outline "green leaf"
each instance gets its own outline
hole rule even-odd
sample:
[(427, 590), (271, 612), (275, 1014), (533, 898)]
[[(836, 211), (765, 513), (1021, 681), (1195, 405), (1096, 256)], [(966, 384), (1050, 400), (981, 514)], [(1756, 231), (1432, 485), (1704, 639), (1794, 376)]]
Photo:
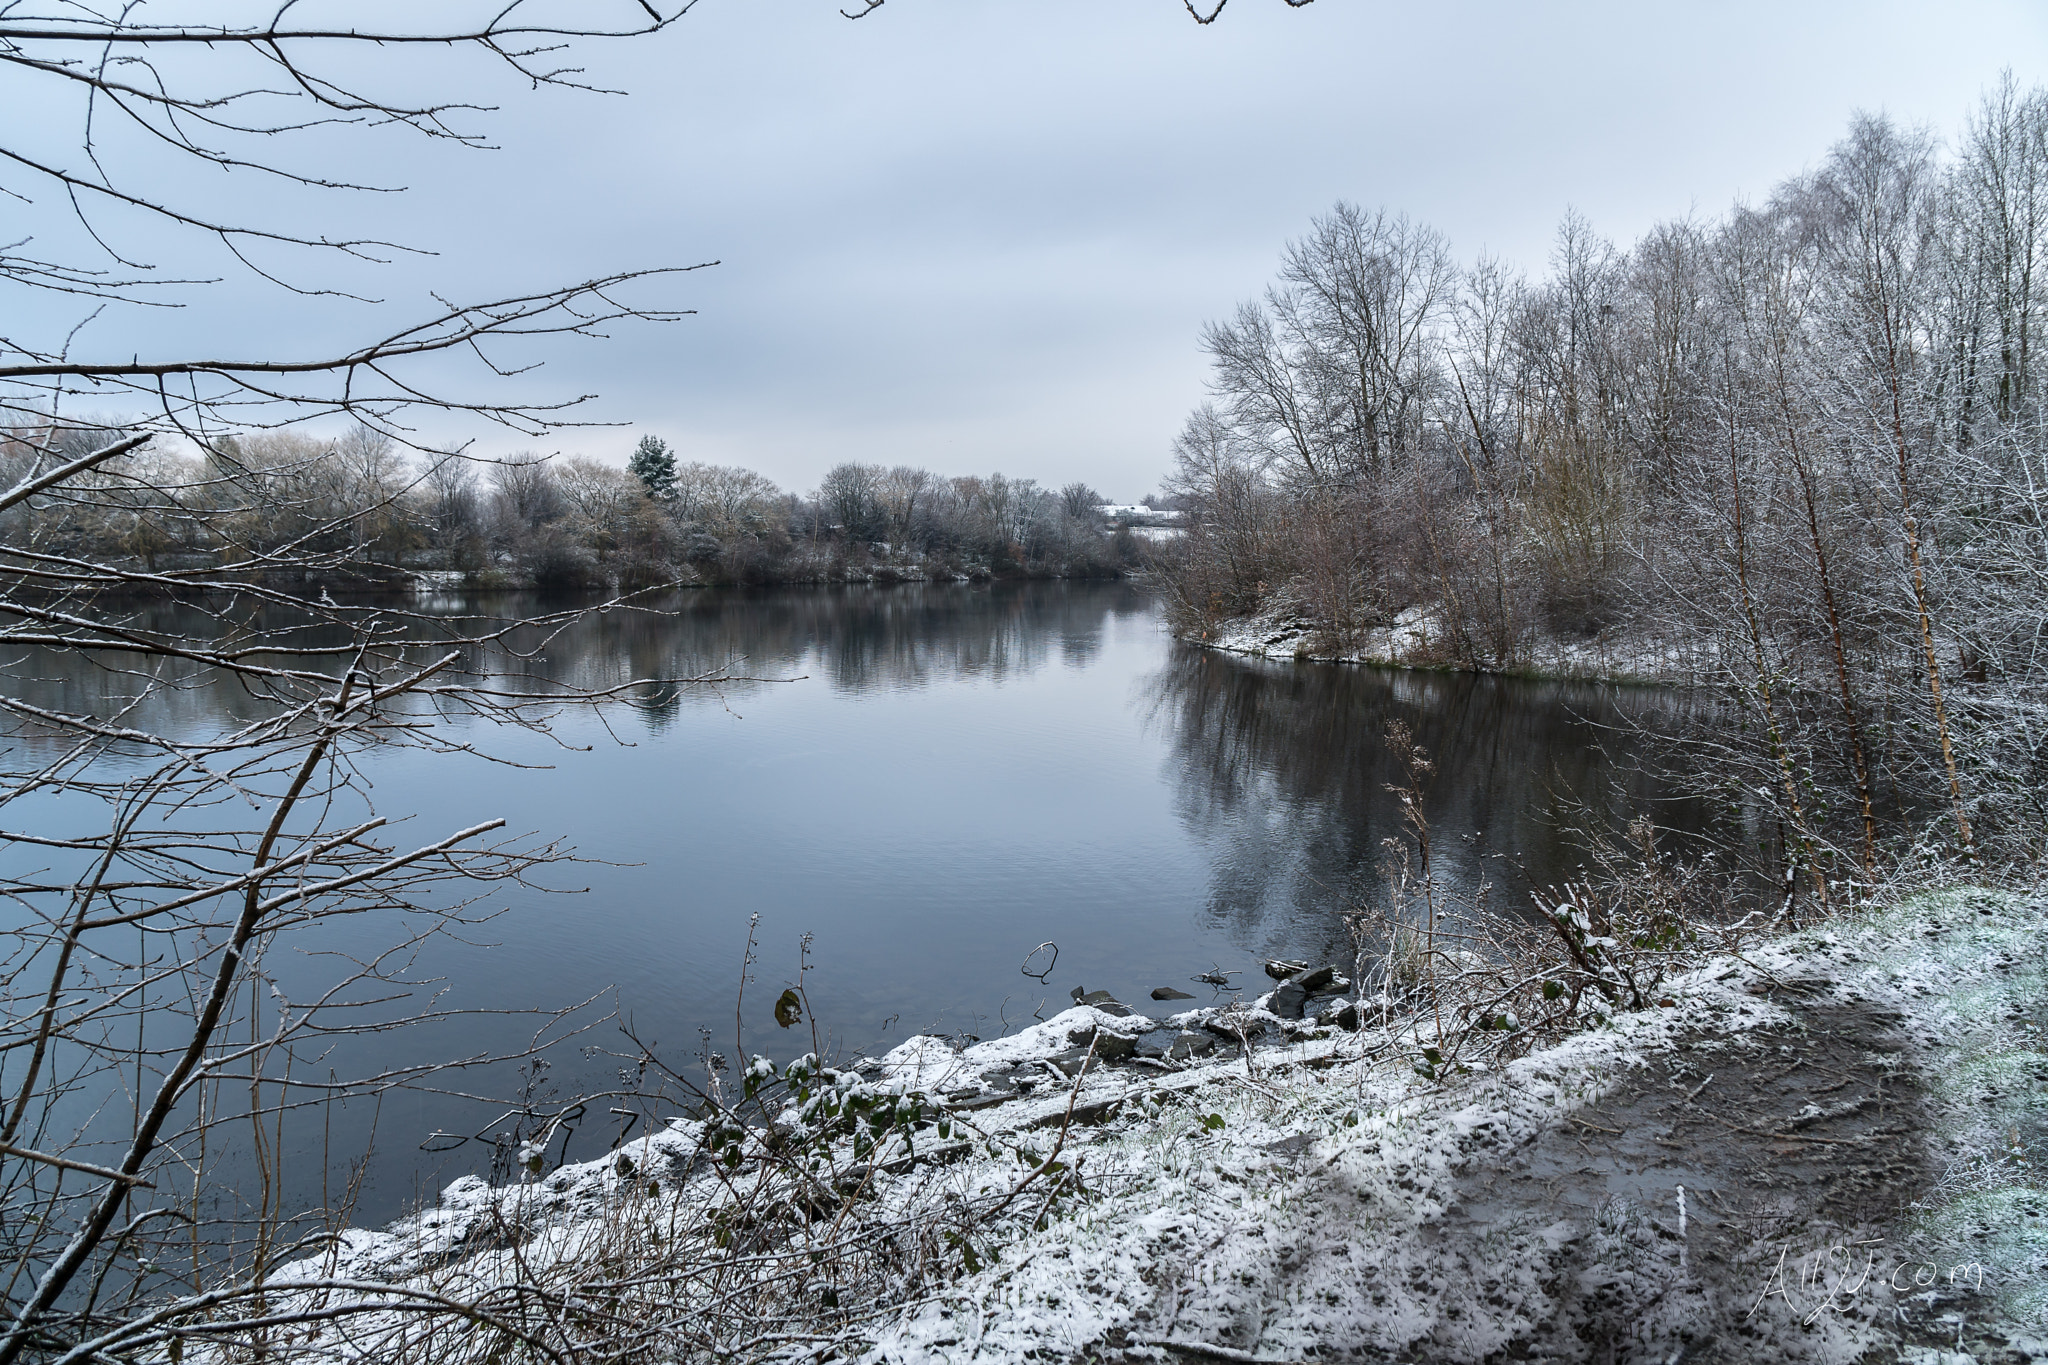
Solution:
[(775, 1003), (773, 1012), (775, 1020), (781, 1028), (788, 1029), (801, 1021), (801, 1000), (796, 991), (792, 988), (784, 991)]

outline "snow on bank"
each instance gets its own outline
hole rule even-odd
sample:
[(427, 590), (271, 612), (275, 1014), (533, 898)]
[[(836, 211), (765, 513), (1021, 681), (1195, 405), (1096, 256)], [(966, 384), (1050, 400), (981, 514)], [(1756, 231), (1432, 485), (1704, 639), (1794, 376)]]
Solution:
[[(1704, 1262), (1703, 1202), (1690, 1231), (1677, 1185), (1618, 1190), (1590, 1223), (1539, 1199), (1508, 1214), (1475, 1213), (1474, 1177), (1509, 1168), (1546, 1144), (1564, 1150), (1580, 1183), (1614, 1169), (1601, 1135), (1623, 1125), (1594, 1108), (1689, 1059), (1724, 1075), (1739, 1058), (1775, 1062), (1818, 1001), (1840, 1014), (1893, 1021), (1906, 1068), (1919, 1076), (1917, 1119), (1901, 1132), (1942, 1175), (1888, 1235), (1920, 1264), (1976, 1267), (1985, 1294), (1948, 1316), (2000, 1314), (2002, 1355), (1949, 1353), (1946, 1360), (2048, 1360), (2048, 1204), (2036, 1166), (2048, 1131), (2048, 905), (2039, 897), (1959, 890), (1915, 898), (1872, 918), (1837, 922), (1704, 967), (1667, 985), (1670, 1007), (1634, 1013), (1500, 1068), (1438, 1086), (1414, 1069), (1422, 1038), (1345, 1032), (1322, 1019), (1282, 1020), (1263, 1009), (1191, 1010), (1164, 1021), (1081, 1005), (1015, 1036), (958, 1049), (941, 1038), (915, 1038), (863, 1069), (870, 1085), (943, 1097), (957, 1115), (945, 1162), (900, 1166), (873, 1187), (878, 1206), (1003, 1194), (1056, 1145), (1088, 1193), (1013, 1212), (975, 1231), (982, 1244), (956, 1279), (890, 1316), (819, 1328), (840, 1355), (878, 1364), (1174, 1359), (1173, 1342), (1236, 1350), (1258, 1359), (1583, 1359), (1597, 1345), (1558, 1328), (1561, 1300), (1639, 1291), (1658, 1273), (1683, 1292), (1641, 1295), (1643, 1330), (1687, 1359), (1686, 1247)], [(555, 1258), (582, 1258), (627, 1200), (701, 1198), (705, 1129), (682, 1120), (604, 1157), (501, 1190), (470, 1178), (448, 1187), (437, 1206), (380, 1233), (349, 1231), (337, 1256), (303, 1263), (297, 1274), (482, 1293)], [(1886, 1324), (1952, 1307), (1951, 1286), (1891, 1294), (1880, 1280), (1808, 1314), (1815, 1277), (1838, 1248), (1799, 1245), (1797, 1230), (1757, 1234), (1756, 1291), (1769, 1291), (1772, 1254), (1800, 1293), (1758, 1296), (1742, 1354), (1702, 1359), (1934, 1360)], [(1865, 1140), (1814, 1136), (1784, 1144), (1871, 1160)], [(1658, 1110), (1688, 1102), (1657, 1092)]]
[(1338, 1342), (1430, 1343), (1443, 1359), (1479, 1359), (1532, 1330), (1545, 1301), (1538, 1282), (1561, 1233), (1549, 1226), (1496, 1228), (1482, 1258), (1425, 1236), (1446, 1211), (1457, 1172), (1490, 1153), (1509, 1151), (1600, 1097), (1609, 1083), (1681, 1031), (1705, 1024), (1738, 1030), (1780, 1017), (1778, 1009), (1708, 976), (1680, 985), (1681, 1009), (1638, 1016), (1517, 1062), (1471, 1085), (1436, 1090), (1397, 1057), (1378, 1065), (1348, 1060), (1349, 1046), (1331, 1047), (1340, 1065), (1317, 1070), (1318, 1048), (1265, 1057), (1263, 1068), (1219, 1067), (1161, 1107), (1156, 1118), (1084, 1137), (1082, 1162), (1103, 1200), (1002, 1250), (1002, 1261), (883, 1334), (868, 1357), (877, 1361), (1060, 1359), (1119, 1338), (1127, 1348), (1147, 1337), (1218, 1344), (1285, 1360)]
[(949, 1039), (927, 1035), (913, 1036), (879, 1059), (882, 1073), (932, 1095), (945, 1096), (971, 1086), (977, 1093), (992, 1090), (981, 1078), (995, 1069), (1045, 1061), (1086, 1046), (1089, 1035), (1098, 1030), (1109, 1035), (1134, 1039), (1158, 1028), (1158, 1023), (1142, 1015), (1116, 1015), (1089, 1006), (1080, 1005), (1013, 1035), (957, 1049)]
[[(1350, 663), (1392, 667), (1430, 667), (1456, 656), (1447, 644), (1446, 628), (1436, 614), (1418, 605), (1403, 610), (1390, 622), (1363, 627), (1350, 645), (1341, 647), (1326, 631), (1317, 628), (1296, 602), (1283, 595), (1274, 598), (1254, 615), (1223, 620), (1207, 631), (1186, 637), (1189, 642), (1220, 651), (1268, 659)], [(1614, 631), (1583, 639), (1540, 638), (1532, 644), (1527, 670), (1545, 676), (1616, 681), (1692, 684), (1707, 676), (1713, 660), (1712, 650), (1698, 645), (1683, 648)]]
[[(1928, 1201), (1905, 1234), (1928, 1265), (1972, 1263), (2016, 1330), (2007, 1359), (2048, 1359), (2042, 1287), (2048, 1284), (2048, 1197), (2023, 1162), (2038, 1161), (2048, 1121), (2048, 1065), (2043, 1043), (2048, 908), (2038, 899), (1958, 891), (1915, 899), (1865, 923), (1831, 926), (1698, 971), (1670, 985), (1675, 1007), (1634, 1014), (1462, 1085), (1435, 1089), (1397, 1062), (1287, 1067), (1275, 1056), (1262, 1075), (1218, 1067), (1144, 1119), (1089, 1134), (1080, 1159), (1101, 1199), (1000, 1249), (1001, 1260), (882, 1332), (865, 1358), (876, 1362), (1061, 1360), (1117, 1348), (1128, 1358), (1172, 1358), (1148, 1343), (1165, 1340), (1221, 1345), (1273, 1360), (1328, 1355), (1474, 1362), (1543, 1337), (1561, 1248), (1587, 1232), (1541, 1216), (1454, 1232), (1446, 1225), (1460, 1177), (1558, 1130), (1660, 1054), (1707, 1037), (1725, 1043), (1787, 1026), (1787, 1008), (1752, 993), (1776, 981), (1824, 982), (1843, 1006), (1889, 1011), (1929, 1085), (1931, 1157), (1980, 1172), (1962, 1198)], [(1854, 1360), (1886, 1344), (1882, 1315), (1814, 1314), (1801, 1310), (1755, 1344), (1776, 1359)], [(1682, 1228), (1675, 1187), (1644, 1218)]]

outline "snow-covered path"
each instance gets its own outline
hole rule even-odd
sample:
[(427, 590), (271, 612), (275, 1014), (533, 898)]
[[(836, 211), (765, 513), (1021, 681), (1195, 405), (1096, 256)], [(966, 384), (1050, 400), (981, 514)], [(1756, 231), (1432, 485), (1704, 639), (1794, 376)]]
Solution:
[(2048, 1359), (2048, 1196), (2022, 1161), (2048, 1141), (2044, 904), (2037, 898), (1957, 891), (1917, 898), (1876, 919), (1799, 936), (1676, 982), (1676, 1007), (1643, 1012), (1458, 1085), (1438, 1088), (1390, 1068), (1337, 1063), (1316, 1049), (1254, 1077), (1222, 1065), (1087, 1135), (1076, 1155), (1098, 1198), (994, 1251), (1001, 1258), (880, 1334), (865, 1357), (878, 1362), (1200, 1358), (1197, 1345), (1268, 1359), (1933, 1360), (1960, 1341), (1975, 1361)]

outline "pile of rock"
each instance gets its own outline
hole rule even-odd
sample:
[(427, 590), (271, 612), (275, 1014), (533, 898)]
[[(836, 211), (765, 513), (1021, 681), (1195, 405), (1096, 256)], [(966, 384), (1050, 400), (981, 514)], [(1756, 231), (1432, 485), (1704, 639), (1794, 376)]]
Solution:
[[(1011, 1037), (987, 1041), (953, 1040), (927, 1035), (910, 1039), (868, 1066), (871, 1071), (941, 1097), (955, 1111), (981, 1110), (1069, 1083), (1086, 1070), (1115, 1067), (1177, 1072), (1223, 1050), (1232, 1056), (1243, 1048), (1326, 1035), (1331, 1029), (1358, 1030), (1358, 1007), (1342, 995), (1351, 985), (1334, 967), (1277, 962), (1266, 965), (1279, 984), (1255, 1002), (1196, 1008), (1160, 1019), (1139, 1015), (1108, 991), (1073, 989), (1074, 1007)], [(1163, 986), (1152, 993), (1154, 1000), (1189, 999), (1188, 994)]]
[(1258, 1000), (1256, 1006), (1283, 1020), (1301, 1020), (1311, 1015), (1310, 1006), (1320, 1001), (1312, 1016), (1348, 1031), (1356, 1031), (1360, 1025), (1356, 1004), (1343, 998), (1350, 989), (1350, 982), (1329, 965), (1311, 967), (1304, 963), (1273, 961), (1265, 964), (1266, 973), (1280, 982), (1276, 988)]

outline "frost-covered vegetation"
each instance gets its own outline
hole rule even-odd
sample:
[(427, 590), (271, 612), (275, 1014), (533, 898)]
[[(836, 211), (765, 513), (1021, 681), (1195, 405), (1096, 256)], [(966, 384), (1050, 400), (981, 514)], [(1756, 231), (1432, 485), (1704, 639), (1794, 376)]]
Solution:
[[(1002, 474), (945, 478), (917, 468), (841, 464), (809, 494), (788, 493), (752, 470), (677, 460), (657, 438), (645, 438), (630, 467), (581, 456), (551, 459), (524, 452), (484, 461), (455, 453), (413, 452), (368, 426), (334, 440), (286, 431), (220, 436), (199, 453), (180, 455), (155, 448), (115, 458), (78, 477), (66, 496), (23, 501), (0, 515), (0, 530), (12, 543), (143, 574), (158, 592), (250, 578), (302, 583), (309, 564), (332, 589), (401, 586), (422, 570), (461, 574), (472, 585), (626, 590), (672, 584), (802, 583), (1007, 576), (1115, 576), (1135, 562), (1138, 548), (1128, 529), (1099, 513), (1100, 496), (1078, 482), (1057, 492)], [(0, 433), (0, 485), (11, 485), (54, 455), (83, 454), (105, 443), (107, 431), (45, 424)]]
[[(386, 1233), (347, 1232), (329, 1249), (198, 1315), (126, 1327), (126, 1343), (260, 1341), (272, 1359), (1042, 1361), (1540, 1359), (1891, 1360), (1948, 1347), (1979, 1361), (2033, 1359), (2048, 1346), (2048, 1201), (2036, 1157), (2048, 1128), (2043, 906), (2037, 898), (1964, 888), (1691, 963), (1641, 1007), (1598, 1012), (1599, 1024), (1535, 1051), (1434, 1066), (1430, 1012), (1401, 1012), (1347, 1032), (1331, 1011), (1290, 1021), (1278, 990), (1252, 1008), (1196, 1009), (1160, 1020), (1084, 1004), (1014, 1038), (968, 1046), (919, 1038), (856, 1070), (754, 1061), (723, 1103), (587, 1162), (494, 1188), (468, 1178)], [(1189, 1057), (1165, 1040), (1191, 1029), (1237, 1042)]]
[(2048, 543), (2048, 93), (2007, 82), (1990, 92), (1950, 146), (1880, 117), (1861, 117), (1813, 170), (1717, 217), (1669, 221), (1622, 247), (1576, 216), (1561, 226), (1547, 275), (1531, 280), (1490, 258), (1459, 264), (1442, 233), (1401, 216), (1341, 204), (1286, 249), (1277, 282), (1205, 332), (1213, 394), (1178, 438), (1172, 487), (1194, 511), (1188, 532), (1155, 556), (1180, 632), (1251, 652), (1676, 680), (1716, 687), (1732, 706), (1710, 767), (1750, 830), (1780, 824), (1820, 898), (1831, 880), (1879, 876), (1884, 822), (1945, 807), (1949, 851), (2040, 857)]
[[(1403, 660), (1513, 669), (1589, 647), (1718, 684), (1731, 708), (1687, 739), (1782, 876), (1758, 915), (1718, 906), (1655, 851), (1544, 898), (1526, 932), (1444, 912), (1422, 825), (1390, 919), (1358, 918), (1356, 962), (1303, 965), (1256, 1004), (1144, 1017), (1096, 1000), (1007, 1040), (918, 1039), (881, 1059), (749, 1061), (685, 1076), (644, 1048), (608, 1101), (654, 1128), (593, 1162), (549, 1171), (546, 1138), (586, 1097), (522, 1133), (504, 1184), (464, 1181), (388, 1232), (340, 1228), (350, 1174), (319, 1211), (286, 1206), (294, 1115), (464, 1081), (444, 1055), (345, 1070), (351, 1041), (451, 1014), (415, 970), (422, 947), (565, 854), (492, 818), (378, 811), (366, 756), (487, 754), (490, 731), (545, 741), (560, 710), (720, 680), (715, 673), (561, 680), (529, 665), (576, 613), (461, 618), (327, 592), (436, 570), (490, 583), (567, 587), (1116, 571), (1136, 550), (1105, 527), (1091, 489), (843, 464), (807, 496), (643, 442), (630, 466), (408, 450), (405, 439), (462, 417), (538, 442), (575, 416), (507, 355), (681, 315), (652, 268), (431, 307), (324, 353), (145, 358), (97, 310), (196, 298), (208, 285), (100, 254), (102, 209), (196, 237), (311, 300), (393, 247), (332, 235), (350, 215), (236, 221), (181, 169), (246, 167), (303, 189), (355, 193), (346, 140), (397, 133), (483, 145), (459, 86), (361, 93), (364, 58), (398, 48), (479, 59), (527, 88), (582, 84), (565, 44), (657, 34), (691, 6), (436, 5), (423, 28), (298, 27), (301, 7), (188, 26), (123, 5), (8, 9), (6, 49), (60, 141), (69, 94), (80, 140), (56, 157), (16, 155), (22, 213), (71, 215), (45, 254), (0, 253), (0, 282), (79, 299), (75, 325), (0, 343), (0, 640), (105, 689), (43, 705), (9, 690), (0, 805), (73, 820), (59, 835), (10, 821), (0, 892), (15, 911), (0, 981), (0, 1244), (9, 1286), (0, 1360), (488, 1362), (1247, 1356), (1846, 1358), (1941, 1350), (2041, 1354), (2042, 905), (2024, 896), (1948, 891), (1860, 920), (1887, 881), (2039, 870), (2044, 444), (2038, 304), (2048, 207), (2048, 100), (2001, 88), (1951, 154), (1876, 118), (1763, 206), (1661, 229), (1624, 253), (1568, 222), (1551, 281), (1527, 285), (1488, 262), (1457, 272), (1432, 231), (1343, 206), (1290, 252), (1282, 286), (1209, 334), (1218, 392), (1179, 444), (1187, 534), (1160, 538), (1159, 577), (1190, 634), (1261, 615), (1312, 653), (1359, 655), (1385, 629)], [(237, 698), (231, 720), (202, 735), (150, 728), (157, 703), (214, 688)], [(396, 927), (360, 958), (323, 950), (323, 922), (376, 913)], [(126, 609), (131, 593), (191, 593), (198, 632)], [(273, 964), (299, 949), (327, 975), (294, 998)], [(529, 1063), (569, 1012), (566, 1000), (505, 1058)], [(1813, 909), (1834, 914), (1796, 940), (1757, 936)], [(478, 360), (477, 390), (441, 386), (459, 355)], [(117, 124), (149, 155), (112, 157)]]

